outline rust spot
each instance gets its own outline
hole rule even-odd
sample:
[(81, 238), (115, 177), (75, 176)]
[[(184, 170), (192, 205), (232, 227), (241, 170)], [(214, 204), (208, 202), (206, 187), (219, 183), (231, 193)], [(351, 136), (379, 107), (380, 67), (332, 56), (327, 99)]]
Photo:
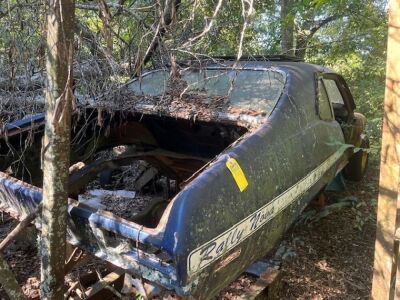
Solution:
[(218, 271), (226, 266), (239, 257), (241, 253), (241, 248), (240, 248), (236, 250), (235, 251), (225, 258), (220, 262), (218, 264), (215, 270), (215, 272), (219, 272)]

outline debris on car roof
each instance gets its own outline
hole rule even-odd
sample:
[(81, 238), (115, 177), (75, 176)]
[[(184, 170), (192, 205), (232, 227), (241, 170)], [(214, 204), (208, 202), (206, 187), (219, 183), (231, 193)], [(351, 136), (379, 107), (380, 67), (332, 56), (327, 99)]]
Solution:
[[(299, 62), (304, 62), (304, 59), (295, 56), (283, 55), (242, 55), (239, 59), (239, 61), (279, 61), (284, 62), (282, 61)], [(238, 60), (236, 56), (213, 56), (213, 59), (228, 60)]]
[(264, 69), (260, 70), (245, 68), (234, 69), (214, 66), (201, 69), (196, 67), (183, 69), (179, 78), (169, 78), (169, 70), (156, 70), (146, 73), (141, 77), (134, 79), (119, 89), (106, 93), (90, 102), (90, 106), (108, 110), (119, 110), (145, 114), (150, 114), (191, 120), (195, 121), (216, 122), (239, 125), (251, 129), (258, 127), (271, 112), (283, 91), (284, 85), (284, 75), (276, 70)]

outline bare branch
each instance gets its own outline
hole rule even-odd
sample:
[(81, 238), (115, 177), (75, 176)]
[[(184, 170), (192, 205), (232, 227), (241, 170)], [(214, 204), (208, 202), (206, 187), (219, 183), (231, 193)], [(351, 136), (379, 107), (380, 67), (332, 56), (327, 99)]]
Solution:
[(183, 48), (189, 48), (193, 46), (193, 42), (194, 42), (200, 39), (208, 33), (211, 29), (215, 21), (219, 11), (222, 6), (223, 0), (219, 0), (216, 6), (212, 16), (208, 24), (206, 24), (202, 32), (196, 36), (190, 39), (180, 47)]
[[(150, 11), (154, 9), (154, 5), (144, 7), (136, 8), (127, 8), (120, 4), (114, 3), (106, 3), (107, 7), (114, 10), (121, 11), (134, 17), (138, 19), (140, 19), (140, 17), (137, 12), (144, 11)], [(76, 9), (86, 10), (95, 11), (99, 11), (100, 9), (100, 5), (98, 4), (84, 4), (79, 3), (75, 4)]]
[[(243, 53), (243, 43), (245, 34), (249, 21), (250, 18), (254, 11), (253, 2), (253, 0), (241, 0), (242, 6), (243, 27), (240, 35), (240, 39), (237, 56), (237, 61), (239, 61)], [(247, 2), (248, 7), (246, 11), (246, 4)]]
[(338, 15), (332, 15), (334, 16), (327, 17), (327, 18), (316, 22), (316, 24), (311, 28), (310, 29), (309, 38), (310, 38), (322, 27), (331, 22), (340, 18), (342, 17)]
[(181, 0), (167, 0), (165, 6), (162, 16), (160, 21), (156, 27), (155, 33), (151, 42), (144, 56), (141, 60), (138, 56), (135, 66), (133, 75), (139, 74), (144, 65), (149, 61), (155, 52), (158, 47), (160, 41), (167, 31), (168, 27), (173, 23), (176, 17), (177, 11)]
[(41, 209), (41, 205), (40, 205), (31, 213), (24, 218), (1, 242), (0, 245), (0, 252), (4, 250), (24, 229), (31, 224), (32, 221), (34, 221)]

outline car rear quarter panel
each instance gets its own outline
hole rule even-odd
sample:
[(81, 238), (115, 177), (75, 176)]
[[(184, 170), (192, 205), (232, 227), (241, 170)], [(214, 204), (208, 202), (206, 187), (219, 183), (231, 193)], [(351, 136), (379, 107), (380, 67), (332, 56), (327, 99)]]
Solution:
[[(289, 70), (285, 90), (274, 111), (263, 126), (226, 150), (211, 165), (189, 184), (182, 191), (174, 200), (165, 230), (164, 239), (167, 250), (175, 257), (180, 283), (188, 288), (183, 293), (191, 290), (196, 299), (208, 299), (240, 274), (250, 263), (266, 254), (276, 243), (309, 201), (316, 194), (333, 178), (336, 170), (334, 166), (311, 188), (301, 197), (292, 202), (286, 209), (238, 245), (195, 274), (189, 274), (188, 257), (193, 250), (213, 239), (253, 213), (292, 186), (319, 165), (339, 148), (340, 144), (344, 142), (340, 127), (337, 122), (327, 122), (319, 120), (315, 110), (315, 90), (313, 73), (308, 70)], [(246, 176), (249, 184), (246, 190), (241, 193), (225, 163), (228, 157), (233, 157), (238, 161)], [(229, 261), (230, 256), (233, 260), (225, 265), (224, 260)]]

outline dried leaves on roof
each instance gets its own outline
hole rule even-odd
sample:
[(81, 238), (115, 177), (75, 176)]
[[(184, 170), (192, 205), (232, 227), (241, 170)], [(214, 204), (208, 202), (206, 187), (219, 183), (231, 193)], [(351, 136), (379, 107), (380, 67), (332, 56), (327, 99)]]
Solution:
[[(178, 79), (173, 81), (169, 81), (167, 92), (161, 96), (138, 95), (126, 86), (103, 95), (89, 105), (110, 110), (120, 110), (148, 114), (162, 115), (177, 118), (205, 121), (211, 121), (233, 123), (250, 128), (256, 127), (257, 123), (256, 117), (264, 117), (266, 113), (249, 109), (241, 109), (231, 106), (229, 102), (228, 96), (211, 96), (201, 91), (187, 90), (187, 82)], [(248, 116), (247, 120), (243, 120), (240, 115)]]

